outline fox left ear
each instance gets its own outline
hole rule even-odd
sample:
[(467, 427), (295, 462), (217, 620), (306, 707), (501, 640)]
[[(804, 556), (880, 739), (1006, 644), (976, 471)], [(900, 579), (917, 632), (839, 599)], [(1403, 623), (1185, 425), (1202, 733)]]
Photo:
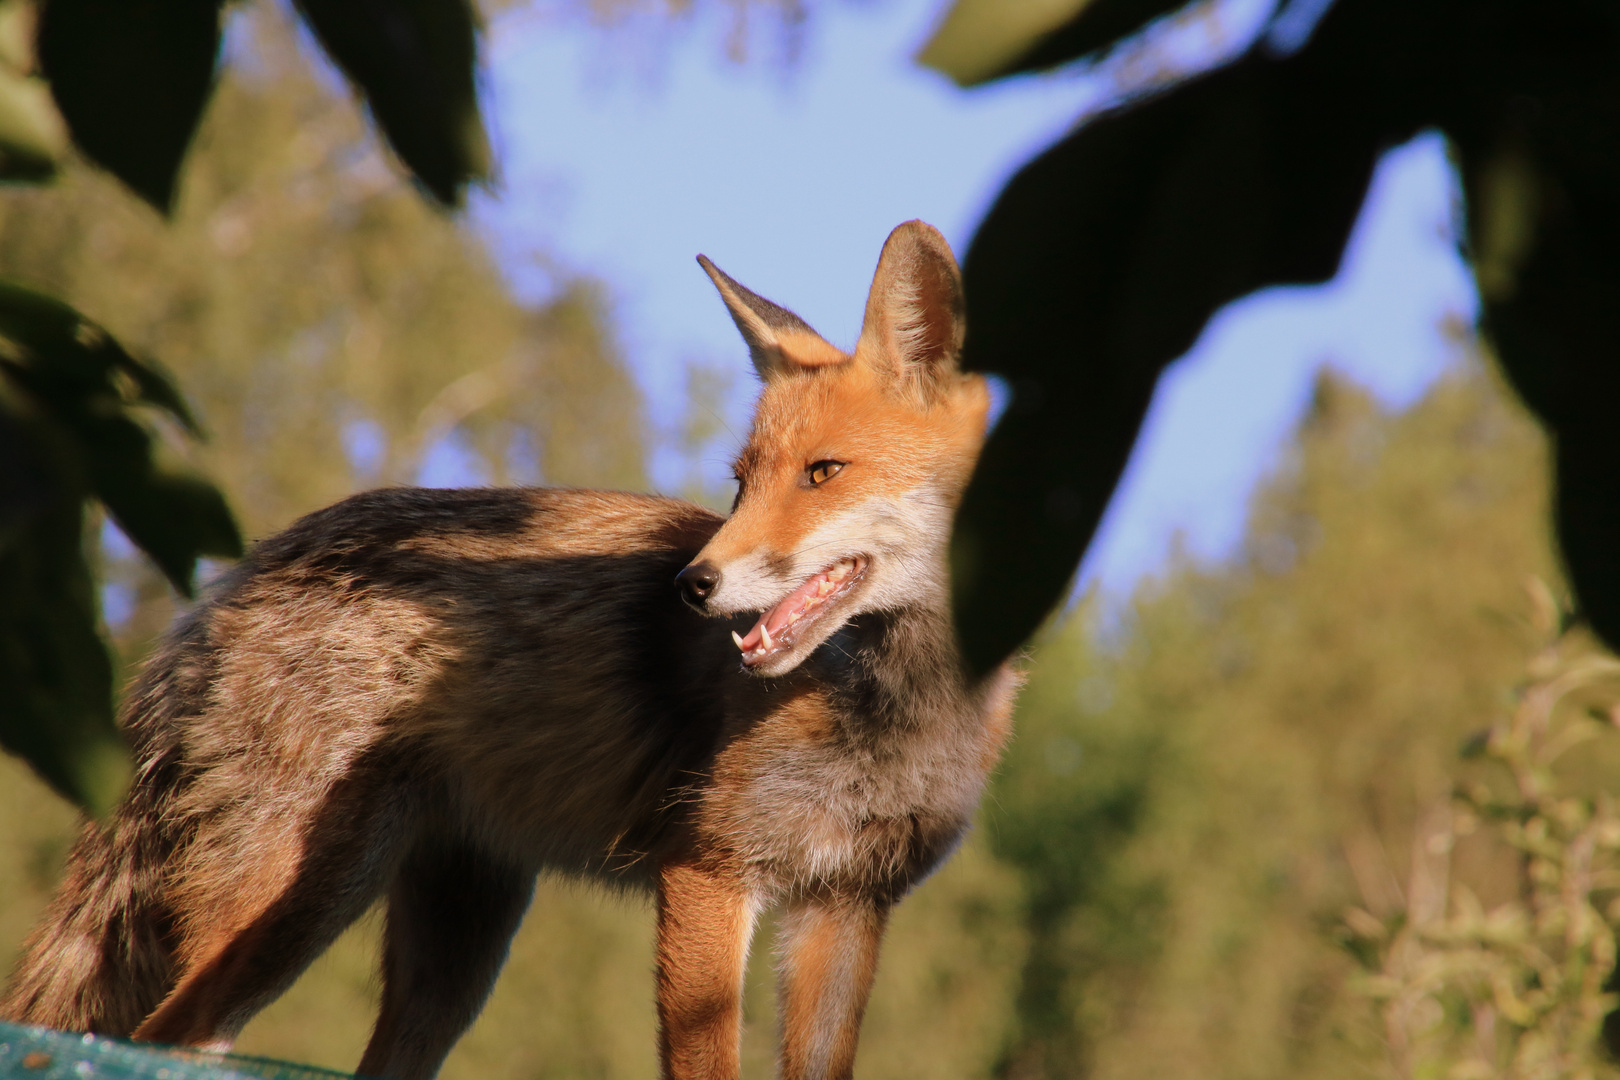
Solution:
[(896, 227), (885, 242), (867, 302), (856, 358), (892, 374), (896, 380), (921, 392), (925, 400), (932, 399), (945, 377), (955, 373), (965, 333), (965, 306), (960, 270), (946, 240), (936, 228), (915, 219)]
[(752, 292), (727, 275), (705, 256), (700, 254), (696, 258), (717, 288), (734, 322), (748, 345), (754, 366), (762, 379), (797, 368), (814, 367), (843, 363), (849, 358), (826, 341), (794, 313)]

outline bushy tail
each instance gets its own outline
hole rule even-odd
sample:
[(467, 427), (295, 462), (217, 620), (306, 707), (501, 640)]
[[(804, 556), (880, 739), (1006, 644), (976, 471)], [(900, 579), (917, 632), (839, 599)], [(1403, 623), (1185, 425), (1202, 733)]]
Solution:
[(155, 1009), (172, 987), (175, 976), (174, 915), (166, 899), (165, 876), (170, 872), (181, 828), (171, 810), (184, 781), (179, 734), (182, 718), (199, 713), (213, 675), (213, 650), (208, 641), (206, 604), (180, 623), (152, 656), (126, 702), (122, 721), (136, 764), (136, 776), (129, 795), (107, 823), (86, 822), (71, 850), (59, 888), (46, 914), (27, 941), (0, 1004), (0, 1019), (55, 1028), (127, 1036)]
[(159, 877), (164, 859), (157, 823), (132, 819), (123, 811), (108, 827), (86, 822), (72, 849), (61, 884), (45, 916), (26, 943), (0, 1007), (0, 1016), (14, 1022), (127, 1037), (163, 998), (173, 981), (173, 958)]

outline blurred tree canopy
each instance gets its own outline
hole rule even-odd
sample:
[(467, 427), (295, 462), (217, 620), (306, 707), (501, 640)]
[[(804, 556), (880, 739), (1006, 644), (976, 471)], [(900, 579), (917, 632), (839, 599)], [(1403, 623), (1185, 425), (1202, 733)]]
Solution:
[[(987, 446), (958, 519), (953, 552), (958, 626), (972, 663), (985, 669), (1009, 655), (1062, 597), (1127, 459), (1161, 371), (1191, 346), (1216, 308), (1271, 285), (1322, 282), (1334, 275), (1379, 155), (1425, 129), (1439, 129), (1451, 143), (1467, 200), (1467, 246), (1483, 301), (1484, 324), (1516, 389), (1555, 436), (1555, 513), (1562, 554), (1584, 616), (1607, 642), (1620, 639), (1620, 454), (1608, 423), (1620, 391), (1614, 331), (1620, 284), (1620, 11), (1609, 0), (1286, 0), (1239, 59), (1093, 118), (1026, 165), (1002, 191), (967, 251), (968, 366), (1007, 377), (1013, 401)], [(1183, 8), (1179, 0), (957, 0), (922, 58), (968, 85), (1105, 54), (1155, 19)]]
[[(1466, 773), (1458, 754), (1469, 738), (1510, 711), (1529, 654), (1545, 640), (1526, 581), (1555, 570), (1546, 529), (1545, 439), (1478, 364), (1470, 362), (1407, 414), (1391, 416), (1337, 376), (1324, 375), (1288, 466), (1256, 497), (1243, 553), (1229, 566), (1181, 565), (1118, 612), (1093, 599), (1053, 637), (1037, 645), (1015, 740), (984, 816), (996, 855), (1019, 869), (1028, 897), (1029, 950), (1001, 1074), (1012, 1078), (1344, 1077), (1380, 1074), (1386, 1042), (1355, 982), (1359, 963), (1335, 941), (1350, 906), (1387, 918), (1400, 911), (1421, 825)], [(1483, 847), (1459, 852), (1465, 877), (1487, 908), (1517, 895), (1518, 858)], [(1588, 788), (1620, 766), (1612, 752), (1583, 760)]]

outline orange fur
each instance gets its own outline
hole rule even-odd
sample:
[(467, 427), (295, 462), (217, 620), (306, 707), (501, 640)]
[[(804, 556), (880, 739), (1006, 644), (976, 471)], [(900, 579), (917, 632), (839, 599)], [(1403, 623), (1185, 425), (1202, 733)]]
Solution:
[(765, 380), (751, 435), (736, 464), (742, 490), (729, 520), (680, 501), (600, 491), (372, 491), (311, 515), (257, 546), (165, 640), (141, 673), (122, 715), (140, 770), (129, 798), (106, 826), (85, 825), (49, 914), (28, 942), (0, 1009), (9, 1020), (222, 1047), (374, 901), (387, 900), (382, 1006), (360, 1072), (402, 1078), (430, 1077), (483, 1004), (540, 871), (561, 871), (655, 893), (661, 1062), (667, 1078), (736, 1077), (742, 976), (756, 914), (781, 905), (782, 1076), (795, 1080), (848, 1077), (888, 910), (958, 844), (1008, 734), (1016, 676), (967, 677), (948, 617), (945, 553), (951, 517), (982, 439), (988, 399), (983, 382), (955, 369), (962, 334), (959, 277), (945, 242), (924, 224), (907, 223), (884, 246), (857, 352), (842, 354), (788, 312), (752, 294), (705, 261)]

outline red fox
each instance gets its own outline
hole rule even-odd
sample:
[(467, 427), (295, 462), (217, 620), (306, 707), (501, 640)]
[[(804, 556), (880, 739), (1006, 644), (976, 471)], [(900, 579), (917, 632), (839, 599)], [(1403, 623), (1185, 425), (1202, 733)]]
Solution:
[(853, 355), (832, 347), (794, 314), (752, 293), (700, 257), (744, 338), (763, 384), (750, 436), (736, 461), (737, 499), (728, 519), (669, 498), (582, 490), (373, 490), (312, 514), (256, 546), (167, 637), (134, 684), (122, 720), (138, 764), (132, 792), (107, 823), (84, 825), (48, 914), (29, 940), (0, 1009), (11, 1021), (226, 1049), (242, 1027), (376, 900), (387, 901), (380, 1014), (358, 1072), (403, 1080), (431, 1077), (486, 1000), (539, 873), (558, 871), (654, 892), (660, 1061), (668, 1079), (738, 1077), (743, 967), (758, 913), (779, 907), (780, 1076), (792, 1080), (848, 1077), (889, 910), (959, 843), (1007, 737), (1018, 677), (1010, 668), (973, 680), (961, 661), (948, 612), (947, 541), (952, 517), (985, 434), (989, 396), (983, 380), (956, 367), (964, 330), (960, 272), (943, 236), (919, 221), (897, 227), (884, 246)]

